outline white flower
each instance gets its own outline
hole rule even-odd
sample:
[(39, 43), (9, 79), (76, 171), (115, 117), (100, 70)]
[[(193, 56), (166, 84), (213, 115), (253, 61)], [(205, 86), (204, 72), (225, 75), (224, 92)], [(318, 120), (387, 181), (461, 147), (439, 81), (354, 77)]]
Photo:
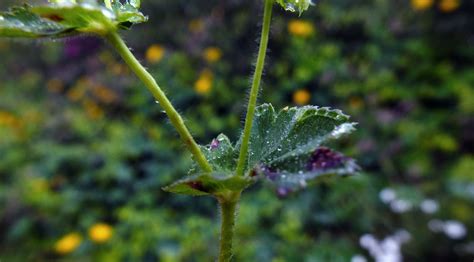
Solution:
[(390, 207), (394, 213), (404, 213), (412, 209), (412, 204), (409, 202), (405, 200), (401, 199), (398, 199), (393, 201), (390, 203)]
[(364, 256), (357, 254), (358, 255), (354, 255), (351, 259), (351, 262), (367, 262), (367, 260)]
[(420, 209), (426, 214), (432, 214), (438, 211), (439, 207), (438, 203), (434, 200), (430, 199), (426, 199), (422, 201), (420, 205)]
[(444, 232), (449, 238), (454, 239), (458, 239), (462, 238), (466, 235), (467, 231), (465, 225), (458, 221), (453, 220), (449, 220), (444, 223)]
[(433, 219), (428, 222), (428, 227), (431, 231), (436, 232), (440, 232), (444, 230), (444, 222), (438, 219)]
[(381, 191), (380, 190), (379, 196), (380, 200), (384, 203), (387, 204), (391, 202), (396, 199), (396, 194), (394, 190), (390, 188), (386, 188)]

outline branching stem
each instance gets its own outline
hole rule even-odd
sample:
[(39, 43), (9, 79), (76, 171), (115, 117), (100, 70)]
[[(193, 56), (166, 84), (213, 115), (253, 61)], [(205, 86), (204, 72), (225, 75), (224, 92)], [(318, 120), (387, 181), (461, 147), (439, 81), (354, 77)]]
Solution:
[(192, 136), (186, 126), (180, 114), (178, 113), (150, 73), (145, 69), (135, 57), (118, 34), (114, 32), (106, 36), (107, 40), (111, 43), (130, 68), (146, 86), (167, 114), (172, 124), (178, 132), (182, 140), (194, 157), (196, 161), (205, 172), (211, 172), (212, 168)]
[(263, 71), (265, 63), (265, 59), (267, 50), (269, 37), (271, 20), (272, 14), (272, 8), (275, 0), (265, 0), (263, 23), (260, 44), (257, 61), (252, 83), (246, 117), (245, 124), (242, 141), (240, 149), (239, 158), (237, 167), (236, 174), (243, 177), (245, 171), (245, 167), (247, 163), (248, 150), (250, 137), (257, 100)]

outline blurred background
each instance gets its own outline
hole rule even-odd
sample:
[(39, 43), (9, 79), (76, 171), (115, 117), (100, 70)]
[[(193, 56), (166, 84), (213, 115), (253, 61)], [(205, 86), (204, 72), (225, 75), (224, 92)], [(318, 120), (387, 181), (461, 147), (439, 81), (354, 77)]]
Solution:
[[(235, 261), (258, 261), (471, 261), (474, 257), (474, 87), (474, 2), (469, 0), (324, 0), (300, 16), (286, 13), (275, 5), (269, 56), (260, 101), (271, 102), (277, 107), (311, 104), (340, 108), (360, 124), (356, 132), (333, 146), (357, 159), (364, 171), (360, 176), (329, 181), (284, 199), (279, 199), (269, 190), (255, 185), (244, 195), (238, 220)], [(162, 191), (161, 187), (186, 174), (192, 162), (162, 110), (106, 43), (94, 37), (80, 37), (55, 42), (0, 39), (0, 261), (211, 261), (217, 254), (218, 214), (214, 199), (173, 195)], [(240, 133), (259, 35), (262, 1), (248, 0), (168, 1), (143, 1), (143, 11), (151, 20), (123, 34), (128, 43), (169, 95), (198, 141), (204, 145), (221, 132), (236, 141)], [(1, 0), (1, 10), (19, 1)]]

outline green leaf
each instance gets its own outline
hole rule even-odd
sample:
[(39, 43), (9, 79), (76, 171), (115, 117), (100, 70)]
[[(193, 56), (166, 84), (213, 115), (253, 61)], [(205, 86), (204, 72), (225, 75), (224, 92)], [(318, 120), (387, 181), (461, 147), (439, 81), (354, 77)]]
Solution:
[(201, 148), (201, 149), (214, 170), (221, 172), (231, 172), (235, 171), (237, 154), (231, 142), (228, 137), (221, 133), (217, 138), (212, 140), (210, 144)]
[(70, 29), (71, 34), (78, 33), (93, 33), (102, 35), (112, 31), (116, 30), (115, 14), (110, 10), (93, 2), (89, 3), (75, 4), (63, 4), (51, 5), (35, 6), (28, 8), (32, 13), (55, 22), (65, 27)]
[(276, 2), (282, 6), (286, 11), (295, 12), (299, 12), (300, 14), (308, 9), (310, 5), (314, 5), (313, 4), (312, 0), (276, 0)]
[(84, 0), (80, 1), (64, 0), (57, 0), (48, 5), (14, 7), (8, 12), (0, 13), (0, 36), (9, 37), (29, 37), (33, 38), (50, 37), (56, 38), (61, 37), (86, 33), (102, 35), (121, 29), (127, 29), (134, 24), (144, 22), (148, 19), (128, 2), (122, 4), (117, 1), (112, 10), (100, 5), (95, 0)]
[[(290, 168), (285, 168), (286, 166), (267, 166), (263, 165), (259, 166), (254, 170), (254, 174), (266, 178), (267, 182), (273, 185), (276, 189), (277, 194), (282, 197), (298, 190), (303, 189), (310, 183), (321, 177), (334, 176), (336, 175), (343, 176), (353, 175), (359, 171), (359, 167), (354, 160), (326, 147), (319, 147), (309, 157), (306, 162), (302, 161), (299, 161)], [(295, 172), (295, 168), (300, 170), (296, 171)]]
[(39, 16), (32, 13), (25, 7), (15, 7), (10, 10), (10, 12), (0, 13), (0, 36), (9, 37), (49, 37), (57, 35), (61, 35), (67, 32), (68, 28), (62, 25), (44, 18), (39, 17)]
[(255, 179), (248, 177), (244, 177), (234, 176), (234, 172), (236, 167), (236, 160), (238, 156), (230, 140), (224, 134), (220, 134), (217, 138), (213, 139), (209, 145), (200, 147), (202, 151), (214, 170), (212, 174), (203, 174), (196, 165), (191, 171), (191, 175), (169, 186), (164, 188), (164, 190), (170, 192), (197, 196), (206, 195), (212, 195), (216, 196), (231, 191), (240, 191), (244, 189), (255, 182)]
[(257, 108), (250, 139), (247, 169), (253, 175), (264, 177), (275, 184), (278, 188), (285, 187), (287, 191), (293, 191), (305, 185), (308, 180), (314, 179), (322, 175), (333, 174), (354, 174), (358, 169), (355, 161), (320, 145), (332, 139), (336, 139), (353, 131), (356, 123), (349, 122), (349, 117), (338, 110), (332, 110), (328, 108), (312, 106), (286, 108), (277, 113), (271, 104), (263, 104)]
[(131, 0), (127, 1), (123, 4), (119, 1), (114, 1), (112, 5), (112, 9), (113, 9), (116, 15), (116, 21), (119, 22), (119, 26), (124, 29), (128, 29), (132, 24), (142, 23), (147, 21), (147, 17), (144, 16), (138, 9), (140, 5), (140, 0)]
[(212, 174), (205, 174), (197, 166), (191, 170), (190, 176), (163, 189), (170, 192), (192, 195), (212, 195), (216, 196), (231, 191), (241, 191), (259, 179), (269, 182), (275, 187), (279, 195), (283, 196), (296, 190), (304, 188), (306, 184), (324, 175), (347, 175), (355, 173), (358, 169), (355, 161), (321, 145), (329, 140), (338, 138), (353, 131), (355, 123), (349, 122), (349, 117), (338, 110), (313, 106), (286, 108), (277, 113), (271, 104), (264, 104), (256, 108), (255, 116), (250, 138), (247, 165), (247, 171), (251, 175), (242, 177), (235, 175), (238, 155), (236, 148), (240, 148), (240, 141), (235, 148), (228, 138), (222, 133), (208, 145), (200, 148), (214, 170)]
[(129, 3), (130, 1), (130, 5), (131, 5), (135, 8), (140, 8), (141, 2), (140, 0), (130, 0)]
[(194, 175), (178, 181), (169, 186), (162, 188), (167, 192), (190, 195), (196, 196), (213, 195), (217, 196), (220, 194), (242, 190), (255, 182), (251, 177), (233, 176), (232, 174), (218, 173), (213, 173), (209, 174)]

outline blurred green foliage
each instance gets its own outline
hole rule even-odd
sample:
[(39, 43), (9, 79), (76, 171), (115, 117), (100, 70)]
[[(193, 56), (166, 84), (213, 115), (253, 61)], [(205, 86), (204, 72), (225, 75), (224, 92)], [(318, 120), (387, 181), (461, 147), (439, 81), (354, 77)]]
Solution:
[[(285, 199), (277, 199), (272, 192), (253, 188), (243, 197), (238, 220), (235, 260), (240, 261), (349, 261), (356, 254), (372, 257), (359, 243), (360, 236), (368, 233), (382, 239), (402, 228), (412, 237), (401, 249), (406, 261), (467, 261), (473, 258), (474, 207), (473, 145), (474, 81), (473, 17), (474, 5), (471, 1), (406, 1), (335, 0), (319, 2), (300, 17), (284, 15), (283, 9), (276, 11), (261, 101), (271, 102), (277, 107), (298, 104), (312, 104), (341, 108), (359, 123), (357, 132), (337, 145), (359, 161), (365, 172), (359, 177), (327, 181), (316, 187)], [(171, 195), (160, 188), (186, 173), (191, 161), (158, 105), (106, 44), (94, 38), (71, 38), (59, 43), (0, 40), (0, 257), (2, 261), (48, 260), (53, 259), (115, 261), (208, 261), (217, 254), (217, 215), (213, 199)], [(206, 143), (222, 132), (235, 141), (240, 131), (256, 44), (261, 3), (257, 1), (161, 1), (143, 1), (143, 12), (151, 17), (149, 23), (137, 26), (125, 36), (184, 115), (191, 130), (199, 142)], [(458, 238), (427, 226), (434, 220), (462, 222), (466, 232)], [(113, 234), (107, 241), (98, 243), (91, 228), (98, 223), (110, 224)], [(440, 207), (431, 210), (422, 205), (430, 198)]]

